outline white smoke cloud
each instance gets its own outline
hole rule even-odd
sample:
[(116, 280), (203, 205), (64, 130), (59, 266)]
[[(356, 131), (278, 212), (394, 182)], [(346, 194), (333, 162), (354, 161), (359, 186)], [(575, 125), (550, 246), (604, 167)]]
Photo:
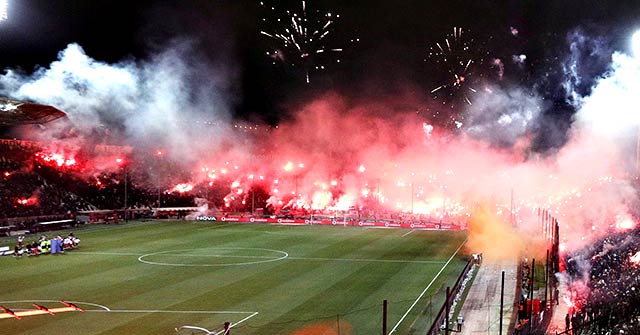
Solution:
[[(636, 58), (620, 53), (610, 53), (601, 39), (592, 40), (584, 34), (574, 33), (569, 55), (563, 68), (566, 80), (562, 84), (577, 111), (566, 144), (543, 157), (531, 155), (518, 162), (498, 164), (495, 158), (492, 164), (482, 163), (482, 158), (475, 157), (472, 167), (493, 182), (481, 186), (490, 191), (484, 196), (497, 197), (511, 186), (517, 197), (527, 202), (550, 208), (553, 215), (559, 219), (564, 246), (574, 250), (614, 230), (621, 228), (617, 221), (621, 218), (635, 217), (633, 211), (639, 202), (638, 193), (630, 176), (634, 176), (638, 167), (636, 147), (640, 126), (640, 117), (636, 110), (636, 97), (640, 95), (640, 62)], [(522, 87), (491, 88), (479, 93), (465, 116), (464, 134), (476, 139), (508, 150), (516, 155), (525, 143), (524, 150), (528, 149), (527, 137), (532, 131), (542, 132), (554, 130), (541, 128), (542, 112), (552, 113), (541, 96)], [(524, 224), (529, 229), (536, 229), (530, 217)], [(475, 198), (482, 195), (474, 189)], [(471, 174), (462, 179), (472, 179)], [(456, 149), (467, 150), (458, 145)]]
[[(602, 40), (591, 41), (585, 36), (576, 34), (577, 44), (572, 44), (572, 51), (564, 70), (568, 70), (565, 87), (570, 88), (572, 100), (578, 107), (570, 133), (570, 141), (558, 152), (557, 166), (568, 172), (573, 171), (573, 182), (578, 184), (580, 179), (587, 180), (597, 178), (598, 191), (582, 199), (582, 205), (578, 207), (568, 207), (564, 215), (572, 219), (572, 224), (565, 224), (564, 229), (570, 246), (579, 247), (599, 234), (593, 231), (599, 226), (608, 226), (612, 230), (617, 224), (617, 218), (633, 217), (633, 209), (638, 203), (638, 195), (631, 178), (638, 172), (637, 151), (637, 144), (640, 126), (640, 120), (636, 105), (637, 98), (640, 94), (640, 57), (633, 57), (617, 52), (613, 53), (605, 74), (589, 78), (593, 74), (588, 71), (581, 71), (585, 64), (580, 63), (576, 51), (581, 46), (588, 45), (593, 57), (603, 57)], [(578, 87), (591, 81), (593, 82), (586, 91), (584, 85), (581, 93)]]
[(524, 136), (533, 129), (544, 106), (542, 98), (534, 93), (528, 92), (523, 88), (516, 87), (506, 88), (493, 87), (489, 90), (485, 90), (479, 93), (472, 106), (468, 107), (465, 117), (465, 132), (475, 138), (481, 139), (495, 145), (504, 146), (512, 146), (518, 142), (520, 138)]
[(34, 74), (25, 74), (8, 70), (0, 79), (3, 95), (55, 106), (65, 111), (79, 136), (87, 137), (108, 133), (125, 143), (143, 148), (160, 148), (176, 159), (192, 162), (193, 158), (215, 146), (220, 142), (228, 123), (233, 71), (227, 66), (217, 66), (206, 61), (193, 50), (190, 42), (182, 40), (174, 43), (168, 48), (144, 61), (123, 61), (114, 65), (91, 59), (78, 44), (70, 44), (48, 68), (39, 68)]
[(590, 36), (580, 29), (575, 29), (568, 34), (567, 38), (569, 45), (569, 53), (567, 58), (563, 64), (563, 70), (565, 78), (563, 85), (568, 102), (576, 108), (580, 108), (584, 97), (589, 95), (596, 79), (606, 67), (610, 64), (613, 51), (608, 47), (604, 38)]
[[(633, 97), (638, 96), (638, 60), (621, 54), (613, 55), (612, 71), (594, 84), (587, 80), (578, 56), (568, 58), (566, 85), (581, 105), (568, 144), (545, 157), (523, 157), (529, 135), (540, 126), (540, 113), (548, 108), (543, 98), (534, 91), (521, 87), (493, 87), (480, 91), (465, 115), (462, 136), (445, 135), (414, 113), (395, 107), (407, 104), (404, 97), (401, 104), (373, 97), (366, 103), (357, 103), (338, 95), (321, 97), (306, 104), (291, 122), (284, 123), (259, 139), (262, 148), (276, 148), (265, 152), (264, 159), (255, 160), (252, 138), (225, 151), (217, 150), (224, 139), (233, 143), (233, 135), (227, 131), (234, 78), (233, 68), (203, 62), (188, 42), (179, 42), (144, 61), (125, 61), (111, 65), (92, 59), (75, 43), (61, 52), (57, 61), (33, 74), (25, 74), (9, 71), (0, 78), (3, 94), (54, 105), (66, 111), (82, 136), (90, 136), (107, 128), (123, 138), (124, 143), (140, 148), (161, 149), (188, 163), (204, 161), (211, 167), (220, 167), (220, 161), (233, 162), (244, 174), (259, 171), (266, 175), (280, 176), (287, 160), (306, 163), (302, 173), (281, 182), (293, 185), (309, 196), (316, 194), (315, 186), (335, 179), (340, 185), (339, 204), (355, 205), (364, 184), (374, 185), (384, 199), (395, 199), (387, 205), (397, 210), (417, 209), (432, 212), (431, 204), (458, 201), (470, 207), (477, 202), (508, 203), (510, 192), (515, 192), (525, 225), (535, 232), (535, 219), (527, 218), (525, 210), (552, 206), (562, 225), (562, 235), (578, 244), (607, 231), (603, 217), (625, 214), (637, 201), (637, 196), (628, 179), (629, 142), (617, 141), (621, 129), (632, 131), (639, 122), (633, 114)], [(410, 184), (425, 192), (423, 197), (414, 199)], [(571, 200), (579, 199), (580, 206), (564, 206)], [(504, 65), (498, 58), (495, 64), (499, 69)], [(363, 173), (357, 169), (360, 165), (367, 167)], [(597, 45), (581, 39), (583, 45)], [(442, 200), (431, 201), (435, 194)]]
[(525, 64), (527, 57), (525, 54), (521, 54), (517, 55), (512, 55), (512, 62), (521, 67)]
[(640, 124), (640, 115), (637, 104), (640, 91), (640, 56), (634, 57), (619, 53), (613, 53), (611, 69), (607, 76), (599, 80), (589, 96), (582, 98), (582, 105), (577, 115), (578, 125), (581, 129), (588, 129), (598, 134), (616, 138), (622, 136), (626, 137), (638, 133), (638, 128)]

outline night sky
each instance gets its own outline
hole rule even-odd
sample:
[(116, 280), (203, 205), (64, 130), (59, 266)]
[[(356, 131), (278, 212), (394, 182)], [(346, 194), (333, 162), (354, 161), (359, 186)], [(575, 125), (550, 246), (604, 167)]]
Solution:
[[(273, 65), (265, 52), (277, 46), (278, 42), (260, 34), (260, 29), (269, 30), (260, 20), (269, 12), (256, 1), (197, 0), (191, 1), (131, 1), (95, 0), (89, 1), (9, 0), (9, 20), (0, 23), (0, 61), (3, 68), (19, 68), (29, 73), (39, 66), (47, 67), (68, 44), (76, 42), (94, 59), (110, 63), (129, 59), (142, 60), (177, 38), (187, 38), (195, 41), (197, 51), (212, 62), (227, 64), (236, 75), (229, 79), (235, 95), (232, 110), (236, 118), (275, 124), (288, 116), (288, 110), (300, 100), (330, 91), (337, 92), (355, 100), (375, 97), (391, 97), (409, 94), (427, 102), (433, 98), (429, 92), (439, 85), (443, 77), (443, 68), (428, 58), (429, 50), (456, 27), (464, 28), (464, 37), (473, 40), (468, 57), (474, 60), (474, 79), (494, 80), (496, 69), (491, 67), (491, 60), (498, 58), (504, 61), (505, 71), (502, 83), (516, 83), (540, 92), (553, 106), (547, 113), (556, 124), (571, 116), (572, 108), (564, 103), (565, 95), (561, 86), (562, 66), (570, 51), (570, 33), (577, 31), (595, 40), (610, 54), (613, 50), (628, 51), (629, 35), (640, 26), (640, 4), (633, 1), (449, 1), (330, 1), (307, 1), (307, 7), (340, 15), (326, 41), (328, 45), (345, 49), (337, 57), (341, 63), (330, 62), (325, 71), (312, 72), (309, 84), (305, 83), (303, 72), (283, 64)], [(593, 79), (605, 71), (608, 61), (591, 55), (588, 43), (582, 53), (583, 71)], [(265, 2), (281, 9), (300, 9), (301, 1)], [(518, 67), (509, 61), (512, 55), (527, 56), (526, 64)], [(591, 83), (588, 79), (581, 82), (584, 90), (589, 90)], [(428, 108), (416, 103), (415, 109)]]

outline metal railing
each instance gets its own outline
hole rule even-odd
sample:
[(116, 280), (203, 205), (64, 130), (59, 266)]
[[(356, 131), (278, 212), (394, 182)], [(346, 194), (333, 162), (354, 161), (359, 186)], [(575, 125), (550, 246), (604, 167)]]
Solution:
[(451, 306), (451, 304), (460, 290), (462, 282), (465, 277), (475, 263), (473, 260), (469, 260), (464, 268), (461, 272), (454, 285), (450, 290), (449, 296), (448, 296), (436, 315), (434, 320), (426, 335), (435, 335), (439, 334), (441, 330), (441, 326), (444, 322), (446, 318), (446, 314), (448, 309), (447, 306)]

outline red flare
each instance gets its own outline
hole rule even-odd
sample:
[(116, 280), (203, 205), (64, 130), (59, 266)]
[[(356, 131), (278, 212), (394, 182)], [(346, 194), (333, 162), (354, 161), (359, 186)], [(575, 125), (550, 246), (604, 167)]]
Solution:
[(194, 185), (190, 183), (180, 183), (175, 186), (170, 190), (169, 189), (168, 193), (178, 192), (176, 193), (186, 193), (194, 189)]
[(81, 312), (85, 312), (85, 310), (79, 307), (72, 303), (67, 302), (63, 300), (60, 301), (60, 302), (68, 307), (69, 307)]
[(0, 306), (0, 310), (1, 308), (4, 312), (5, 313), (12, 316), (13, 317), (19, 320), (21, 319), (21, 317), (17, 315), (11, 310), (1, 305)]
[(56, 313), (41, 305), (33, 303), (32, 305), (38, 309), (39, 310), (46, 312), (51, 315), (56, 315)]
[(35, 154), (42, 162), (53, 166), (69, 168), (75, 166), (77, 162), (73, 155), (68, 156), (63, 153), (53, 153), (43, 151)]

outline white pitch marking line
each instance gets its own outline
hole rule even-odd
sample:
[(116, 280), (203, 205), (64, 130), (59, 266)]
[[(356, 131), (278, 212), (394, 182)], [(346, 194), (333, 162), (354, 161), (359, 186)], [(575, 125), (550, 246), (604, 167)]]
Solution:
[[(250, 314), (250, 315), (230, 325), (231, 328), (259, 314), (258, 312), (232, 311), (214, 311), (192, 310), (141, 310), (111, 309), (103, 305), (92, 303), (73, 301), (69, 301), (69, 302), (81, 305), (87, 305), (102, 308), (98, 310), (85, 310), (85, 312), (100, 312), (105, 313), (109, 312), (114, 313), (161, 313), (184, 314)], [(40, 299), (38, 300), (22, 300), (0, 301), (0, 303), (31, 303), (38, 302), (42, 303), (51, 302), (61, 302), (58, 300), (48, 300)], [(204, 331), (207, 334), (213, 334), (215, 335), (222, 334), (225, 330), (215, 333), (204, 328), (193, 326), (184, 326), (180, 328), (192, 329)], [(17, 311), (22, 309), (13, 309)]]
[(203, 332), (209, 335), (209, 334), (213, 334), (213, 332), (207, 329), (202, 327), (192, 326), (182, 326), (177, 328), (176, 327), (176, 331), (178, 331), (181, 329), (189, 329), (198, 330)]
[[(393, 260), (357, 258), (333, 258), (311, 257), (290, 257), (292, 256), (282, 259), (299, 260), (335, 261), (367, 262), (396, 263), (405, 263), (428, 264), (441, 264), (445, 263), (444, 261), (424, 260)], [(199, 254), (177, 254), (163, 253), (162, 255), (185, 257), (207, 257), (230, 258), (245, 258), (268, 259), (273, 259), (273, 257), (263, 256), (257, 256), (219, 255), (213, 254), (209, 255)], [(99, 255), (130, 256), (146, 256), (141, 254), (131, 253), (122, 253), (100, 252), (73, 252), (76, 253)]]
[(77, 254), (96, 255), (100, 255), (119, 256), (139, 256), (142, 254), (138, 253), (127, 253), (121, 252), (123, 253), (117, 252), (93, 252), (77, 251), (73, 251), (73, 254)]
[(412, 229), (410, 231), (402, 235), (401, 237), (404, 237), (414, 232), (416, 230)]
[[(249, 255), (245, 256), (237, 255), (210, 254), (179, 254), (163, 253), (162, 255), (170, 256), (175, 257), (205, 257), (228, 258), (245, 258), (268, 259), (272, 259), (275, 257), (269, 256), (259, 256)], [(74, 253), (94, 255), (99, 255), (130, 256), (140, 256), (143, 254), (137, 253), (124, 253), (102, 252), (74, 252)]]
[(187, 267), (206, 267), (237, 266), (241, 266), (255, 264), (265, 263), (277, 261), (287, 258), (289, 256), (287, 252), (279, 250), (268, 249), (260, 248), (239, 248), (241, 247), (233, 248), (225, 248), (221, 247), (216, 249), (233, 250), (242, 250), (265, 251), (277, 253), (281, 254), (283, 256), (276, 258), (268, 258), (264, 260), (261, 260), (249, 262), (245, 262), (222, 264), (192, 264), (176, 263), (154, 262), (145, 260), (144, 258), (147, 257), (159, 255), (172, 255), (173, 252), (193, 251), (194, 249), (173, 250), (167, 251), (163, 251), (145, 254), (138, 257), (138, 261), (142, 263), (154, 265), (170, 266)]
[[(4, 301), (0, 301), (0, 303), (8, 304), (11, 303), (61, 303), (61, 301), (59, 300), (45, 300), (39, 299), (37, 300), (20, 300)], [(109, 308), (103, 305), (92, 303), (68, 300), (67, 302), (72, 303), (78, 305), (87, 305), (97, 307), (103, 309), (101, 310), (86, 310), (89, 311), (97, 311), (106, 312), (111, 311)]]
[[(78, 305), (84, 305), (97, 307), (102, 309), (93, 310), (93, 309), (85, 310), (85, 312), (102, 312), (125, 313), (165, 313), (188, 314), (252, 314), (252, 316), (259, 312), (247, 311), (203, 310), (151, 310), (119, 309), (111, 309), (106, 306), (94, 303), (75, 301), (68, 300), (68, 302)], [(37, 299), (33, 300), (22, 300), (0, 301), (0, 304), (21, 303), (60, 303), (60, 300), (54, 300)]]
[(406, 317), (424, 295), (431, 286), (459, 251), (466, 242), (467, 242), (468, 238), (467, 237), (451, 256), (447, 262), (443, 266), (440, 270), (427, 286), (416, 299), (413, 303), (397, 323), (389, 333), (389, 335), (393, 334)]
[(440, 264), (445, 263), (442, 261), (437, 261), (423, 260), (425, 261), (417, 260), (397, 260), (389, 259), (391, 260), (377, 259), (343, 258), (330, 258), (308, 257), (288, 257), (288, 259), (293, 260), (308, 260), (331, 261), (341, 261), (364, 262), (370, 262), (393, 263), (412, 263), (435, 264)]
[(246, 314), (255, 313), (257, 312), (241, 311), (217, 311), (195, 310), (144, 310), (122, 309), (112, 309), (110, 310), (86, 310), (86, 312), (102, 312), (125, 313), (161, 313), (184, 314)]
[[(254, 313), (235, 323), (232, 323), (230, 326), (230, 328), (234, 328), (233, 327), (238, 325), (243, 322), (253, 317), (258, 314), (258, 312), (254, 312)], [(215, 335), (222, 334), (224, 331), (225, 330), (218, 332), (213, 335)]]
[(205, 257), (226, 258), (242, 258), (263, 259), (274, 259), (274, 257), (270, 256), (255, 256), (249, 255), (245, 256), (239, 255), (234, 255), (212, 254), (173, 254), (168, 253), (164, 254), (160, 254), (163, 255), (175, 257), (187, 257), (185, 258), (194, 257)]

